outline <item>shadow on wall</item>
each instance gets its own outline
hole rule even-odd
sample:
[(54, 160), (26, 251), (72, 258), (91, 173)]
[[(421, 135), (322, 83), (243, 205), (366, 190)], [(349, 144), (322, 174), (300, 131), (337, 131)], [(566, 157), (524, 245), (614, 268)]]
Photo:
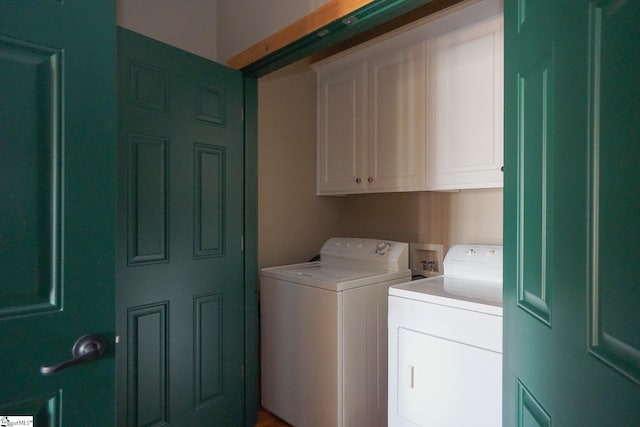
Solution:
[(454, 244), (470, 244), (477, 243), (502, 244), (502, 189), (485, 189), (481, 190), (468, 190), (457, 192), (417, 192), (355, 195), (346, 197), (343, 209), (344, 228), (355, 236), (394, 240), (398, 241), (442, 244), (445, 252)]
[(258, 94), (258, 236), (259, 268), (305, 262), (318, 253), (321, 246), (328, 238), (343, 235), (343, 209), (346, 198), (336, 197), (316, 197), (316, 75), (305, 59), (259, 79)]

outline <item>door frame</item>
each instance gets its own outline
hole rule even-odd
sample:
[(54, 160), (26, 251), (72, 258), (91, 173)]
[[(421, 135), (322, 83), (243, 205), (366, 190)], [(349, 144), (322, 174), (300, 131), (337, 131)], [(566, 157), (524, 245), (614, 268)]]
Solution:
[(258, 286), (258, 256), (257, 252), (258, 244), (257, 240), (258, 234), (257, 228), (258, 220), (258, 176), (257, 172), (258, 156), (257, 122), (258, 118), (258, 91), (257, 78), (244, 74), (244, 145), (245, 149), (244, 168), (244, 279), (244, 339), (245, 343), (244, 352), (244, 389), (245, 427), (252, 427), (256, 424), (259, 405), (259, 356), (258, 339), (259, 335)]

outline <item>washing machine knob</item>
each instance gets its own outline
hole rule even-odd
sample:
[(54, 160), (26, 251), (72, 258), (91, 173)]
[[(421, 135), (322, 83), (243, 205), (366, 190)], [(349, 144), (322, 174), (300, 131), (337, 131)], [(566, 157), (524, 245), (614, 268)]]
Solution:
[(391, 247), (391, 244), (388, 242), (379, 242), (376, 246), (376, 254), (381, 255), (383, 255), (389, 251)]

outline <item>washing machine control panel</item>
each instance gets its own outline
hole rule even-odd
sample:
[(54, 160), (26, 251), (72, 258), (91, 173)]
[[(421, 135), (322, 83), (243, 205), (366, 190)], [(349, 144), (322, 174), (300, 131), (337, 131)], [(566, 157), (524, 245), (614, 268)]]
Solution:
[(325, 262), (351, 263), (358, 262), (372, 268), (393, 271), (398, 271), (408, 268), (408, 244), (403, 242), (361, 238), (330, 238), (323, 246), (320, 252), (321, 260)]

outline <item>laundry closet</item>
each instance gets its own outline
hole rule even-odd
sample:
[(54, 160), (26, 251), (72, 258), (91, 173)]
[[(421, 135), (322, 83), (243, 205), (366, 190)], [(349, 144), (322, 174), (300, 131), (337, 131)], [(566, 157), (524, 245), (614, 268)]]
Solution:
[[(476, 244), (502, 245), (502, 5), (499, 1), (466, 1), (398, 30), (329, 57), (308, 58), (259, 79), (259, 157), (259, 268), (265, 268), (309, 261), (329, 238), (337, 236), (377, 239), (412, 243), (411, 247), (434, 249), (439, 256), (428, 260), (431, 269), (443, 274), (443, 256), (453, 245)], [(301, 425), (314, 425), (273, 399), (281, 395), (276, 383), (265, 388), (272, 396), (262, 396), (262, 404), (277, 415)], [(394, 402), (389, 402), (389, 425), (396, 425), (403, 416), (416, 422), (434, 414), (424, 414), (425, 408), (394, 410)], [(489, 365), (498, 367), (493, 383), (500, 389), (501, 315), (496, 317), (498, 352)], [(485, 405), (489, 421), (500, 415), (500, 391)], [(377, 402), (385, 409), (370, 409), (381, 416), (380, 425), (387, 425), (386, 381), (384, 396)], [(262, 369), (268, 372), (267, 383), (277, 368), (267, 356)], [(411, 404), (411, 395), (388, 392), (391, 398)], [(271, 334), (262, 335), (269, 356), (273, 354)], [(345, 414), (336, 425), (352, 425), (354, 418)], [(270, 283), (261, 283), (261, 291), (267, 297)], [(263, 328), (271, 324), (269, 316), (262, 319)], [(399, 361), (390, 351), (388, 361)]]

